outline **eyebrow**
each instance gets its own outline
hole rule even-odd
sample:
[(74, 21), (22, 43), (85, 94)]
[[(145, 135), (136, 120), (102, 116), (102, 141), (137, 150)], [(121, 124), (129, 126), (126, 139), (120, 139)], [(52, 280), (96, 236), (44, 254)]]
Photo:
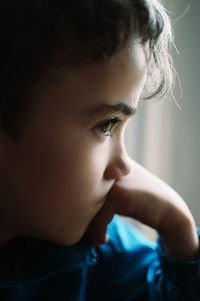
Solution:
[(135, 115), (137, 110), (135, 107), (131, 107), (128, 103), (124, 102), (120, 102), (116, 104), (112, 104), (108, 102), (103, 102), (105, 103), (98, 104), (94, 106), (92, 106), (86, 109), (87, 114), (92, 116), (93, 115), (99, 115), (119, 113), (127, 117)]

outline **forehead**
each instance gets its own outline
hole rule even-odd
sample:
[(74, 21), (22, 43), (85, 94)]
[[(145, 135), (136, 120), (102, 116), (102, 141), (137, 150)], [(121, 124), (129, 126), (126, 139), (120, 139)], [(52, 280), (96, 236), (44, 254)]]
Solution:
[(128, 100), (135, 103), (144, 85), (146, 74), (146, 60), (143, 48), (139, 45), (133, 45), (127, 47), (109, 59), (85, 66), (79, 66), (66, 72), (66, 73), (61, 82), (48, 90), (46, 95), (49, 101), (55, 99), (63, 105), (69, 110), (74, 108), (77, 109), (84, 109), (84, 107), (95, 103), (101, 105), (101, 102), (109, 102), (110, 104), (114, 104)]
[(146, 59), (144, 50), (142, 46), (138, 44), (131, 44), (130, 46), (125, 48), (110, 58), (106, 60), (91, 64), (82, 68), (78, 68), (74, 70), (76, 75), (79, 74), (80, 78), (82, 77), (83, 80), (88, 81), (92, 80), (94, 82), (96, 81), (98, 85), (101, 79), (108, 79), (109, 83), (113, 79), (117, 80), (117, 79), (121, 80), (122, 75), (127, 79), (129, 78), (131, 82), (136, 82), (140, 80), (144, 73), (146, 69)]

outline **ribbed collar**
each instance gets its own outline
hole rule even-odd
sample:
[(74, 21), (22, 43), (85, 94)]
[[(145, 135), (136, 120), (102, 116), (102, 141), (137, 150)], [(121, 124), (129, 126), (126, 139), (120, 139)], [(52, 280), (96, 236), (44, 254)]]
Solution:
[(76, 244), (72, 246), (65, 246), (47, 241), (30, 237), (20, 237), (11, 241), (9, 245), (0, 252), (0, 286), (4, 283), (8, 283), (12, 284), (26, 281), (41, 277), (48, 277), (48, 275), (56, 274), (62, 272), (79, 269), (85, 266), (89, 266), (95, 264), (97, 259), (97, 254), (96, 249), (92, 244), (89, 238), (85, 237)]

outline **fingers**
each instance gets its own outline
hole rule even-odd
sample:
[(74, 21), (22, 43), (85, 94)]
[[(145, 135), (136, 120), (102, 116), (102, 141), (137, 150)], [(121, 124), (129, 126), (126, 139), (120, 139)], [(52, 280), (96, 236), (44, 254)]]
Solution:
[(107, 226), (112, 219), (115, 213), (115, 210), (111, 201), (106, 201), (105, 203), (100, 210), (93, 219), (90, 224), (87, 230), (87, 232), (90, 237), (93, 241), (96, 246), (100, 244), (103, 244), (107, 242), (107, 238), (108, 239), (106, 234)]

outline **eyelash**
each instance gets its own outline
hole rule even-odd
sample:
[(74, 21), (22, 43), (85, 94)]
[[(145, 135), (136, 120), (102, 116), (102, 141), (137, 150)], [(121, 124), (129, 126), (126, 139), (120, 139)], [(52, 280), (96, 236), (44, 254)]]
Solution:
[[(96, 128), (99, 132), (100, 130), (100, 135), (105, 136), (107, 136), (112, 137), (113, 135), (113, 131), (112, 131), (118, 124), (122, 123), (122, 120), (121, 119), (117, 117), (114, 117), (96, 126)], [(109, 129), (105, 131), (101, 129), (106, 126), (106, 124)]]

